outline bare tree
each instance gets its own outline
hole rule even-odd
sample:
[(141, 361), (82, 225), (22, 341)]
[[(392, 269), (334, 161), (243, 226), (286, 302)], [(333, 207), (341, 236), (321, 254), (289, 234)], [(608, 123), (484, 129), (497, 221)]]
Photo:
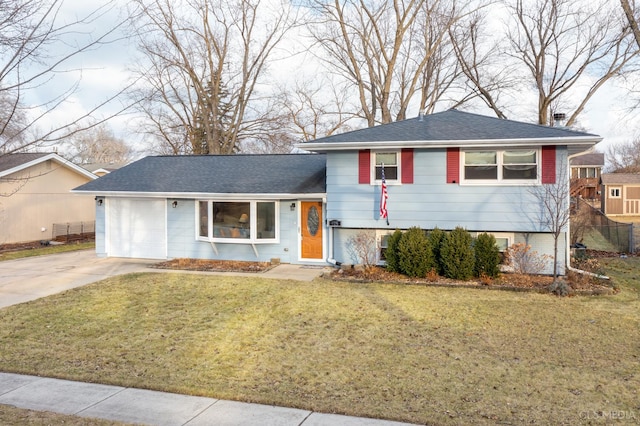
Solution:
[(530, 193), (536, 200), (540, 208), (538, 219), (542, 230), (546, 230), (552, 234), (554, 240), (553, 259), (553, 276), (555, 282), (559, 274), (558, 267), (558, 244), (561, 235), (567, 232), (570, 219), (570, 193), (569, 180), (567, 174), (567, 165), (564, 160), (558, 163), (556, 179), (554, 183), (547, 183), (531, 187)]
[[(102, 33), (95, 33), (95, 27), (107, 18), (115, 7), (115, 1), (109, 1), (93, 10), (84, 16), (70, 21), (60, 13), (64, 0), (6, 0), (0, 4), (0, 155), (20, 151), (30, 147), (58, 141), (74, 133), (90, 127), (109, 118), (95, 116), (100, 109), (118, 96), (121, 92), (100, 101), (87, 112), (67, 116), (66, 120), (45, 127), (45, 122), (53, 113), (61, 110), (80, 85), (80, 77), (70, 84), (65, 84), (62, 78), (78, 74), (81, 70), (73, 67), (73, 61), (85, 54), (115, 40), (120, 24), (115, 23)], [(39, 104), (29, 103), (27, 96), (37, 92), (40, 96)], [(42, 98), (42, 93), (52, 93), (48, 98)], [(42, 90), (45, 86), (52, 90)]]
[(606, 171), (612, 173), (640, 173), (640, 138), (637, 138), (623, 143), (615, 144), (610, 144), (607, 148), (606, 156), (607, 160), (607, 164)]
[(355, 87), (359, 104), (359, 114), (370, 126), (406, 118), (407, 109), (416, 94), (421, 93), (420, 109), (431, 108), (437, 102), (456, 73), (444, 68), (456, 65), (454, 61), (446, 62), (452, 56), (447, 54), (448, 29), (464, 14), (469, 2), (457, 7), (462, 1), (450, 0), (428, 1), (424, 0), (394, 1), (380, 0), (369, 1), (335, 0), (331, 1), (313, 0), (311, 4), (317, 19), (311, 30), (315, 41), (322, 51), (319, 57), (324, 60), (330, 72), (345, 79)]
[(117, 138), (111, 129), (106, 125), (101, 125), (92, 129), (76, 134), (70, 138), (67, 158), (72, 161), (78, 164), (105, 163), (125, 163), (131, 160), (134, 154), (133, 149), (122, 140)]
[(470, 15), (469, 18), (453, 26), (449, 31), (454, 54), (466, 79), (463, 95), (458, 98), (454, 107), (460, 106), (478, 98), (500, 118), (507, 118), (507, 114), (500, 98), (518, 86), (518, 78), (513, 64), (506, 63), (500, 53), (501, 45), (500, 36), (495, 34), (489, 35), (490, 28), (487, 22), (487, 13), (483, 11), (477, 11)]
[(293, 24), (290, 14), (291, 6), (284, 2), (276, 8), (272, 3), (259, 0), (232, 0), (215, 5), (207, 0), (134, 0), (133, 23), (144, 59), (137, 72), (143, 84), (137, 95), (141, 111), (146, 118), (144, 131), (164, 145), (162, 150), (174, 153), (213, 154), (229, 154), (240, 150), (242, 141), (273, 132), (279, 122), (259, 91), (274, 51)]
[(636, 0), (632, 0), (631, 3), (627, 0), (620, 0), (623, 10), (627, 19), (635, 40), (640, 49), (640, 28), (638, 24), (638, 17), (636, 16), (635, 1)]
[(316, 77), (314, 81), (296, 82), (293, 88), (286, 90), (282, 90), (276, 106), (283, 111), (289, 119), (290, 133), (294, 139), (306, 141), (334, 134), (337, 130), (346, 131), (350, 129), (348, 122), (356, 118), (355, 109), (350, 100), (350, 92), (344, 87), (340, 87), (328, 78)]
[[(627, 72), (638, 51), (627, 25), (622, 25), (619, 10), (605, 3), (582, 2), (578, 8), (574, 0), (508, 0), (508, 8), (515, 21), (506, 34), (511, 46), (508, 54), (523, 64), (537, 92), (538, 103), (537, 112), (539, 124), (552, 124), (552, 110), (562, 103), (564, 108), (569, 108), (566, 125), (571, 126), (593, 96), (606, 82)], [(570, 95), (579, 99), (569, 106)]]

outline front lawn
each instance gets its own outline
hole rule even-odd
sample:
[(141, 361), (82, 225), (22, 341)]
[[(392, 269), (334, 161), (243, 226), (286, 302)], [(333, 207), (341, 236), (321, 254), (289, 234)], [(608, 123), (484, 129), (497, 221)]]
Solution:
[(34, 245), (22, 247), (18, 249), (6, 249), (2, 246), (0, 246), (0, 261), (7, 260), (12, 260), (27, 257), (46, 255), (80, 250), (93, 249), (95, 248), (95, 241), (88, 241), (86, 242), (72, 242), (64, 244), (41, 246)]
[(43, 299), (0, 310), (0, 370), (261, 403), (427, 424), (571, 424), (610, 421), (612, 415), (640, 420), (640, 309), (639, 258), (608, 260), (607, 269), (622, 289), (616, 295), (561, 298), (545, 294), (372, 283), (349, 283), (319, 280), (310, 283), (253, 278), (165, 273), (134, 274), (111, 279)]

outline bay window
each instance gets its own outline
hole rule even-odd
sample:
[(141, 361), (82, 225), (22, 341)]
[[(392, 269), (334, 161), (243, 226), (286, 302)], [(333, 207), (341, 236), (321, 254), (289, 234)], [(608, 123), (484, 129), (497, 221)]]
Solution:
[(197, 239), (223, 242), (246, 243), (256, 243), (277, 242), (278, 236), (277, 203), (273, 201), (198, 201), (198, 221), (197, 225), (198, 231)]

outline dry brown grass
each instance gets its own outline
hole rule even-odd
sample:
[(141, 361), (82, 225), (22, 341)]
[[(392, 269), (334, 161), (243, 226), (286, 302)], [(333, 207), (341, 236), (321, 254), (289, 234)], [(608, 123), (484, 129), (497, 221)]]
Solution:
[(44, 299), (0, 310), (0, 370), (278, 405), (427, 424), (577, 424), (593, 413), (622, 412), (640, 417), (640, 375), (637, 356), (640, 351), (640, 297), (631, 283), (614, 296), (559, 298), (544, 294), (411, 285), (339, 282), (318, 279), (312, 283), (235, 277), (160, 273), (121, 276)]
[(0, 423), (4, 426), (22, 426), (26, 425), (37, 426), (65, 425), (68, 426), (125, 426), (129, 423), (118, 422), (99, 419), (95, 419), (55, 413), (22, 409), (17, 408), (5, 405), (0, 405)]

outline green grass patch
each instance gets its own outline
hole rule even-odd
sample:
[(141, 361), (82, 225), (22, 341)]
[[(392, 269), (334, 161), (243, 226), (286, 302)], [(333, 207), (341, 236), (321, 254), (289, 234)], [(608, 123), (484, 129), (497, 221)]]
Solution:
[(389, 284), (358, 284), (319, 280), (312, 282), (281, 281), (253, 278), (162, 273), (134, 274), (114, 278), (43, 299), (0, 310), (0, 370), (300, 408), (317, 411), (389, 419), (425, 424), (575, 424), (616, 411), (640, 418), (638, 355), (640, 351), (640, 311), (639, 284), (627, 272), (640, 265), (632, 262), (607, 264), (622, 287), (618, 295), (562, 298), (541, 294)]
[(95, 249), (95, 242), (83, 242), (81, 243), (72, 243), (39, 247), (21, 250), (4, 252), (5, 253), (0, 253), (0, 261), (7, 260), (11, 260), (28, 257), (45, 255), (61, 253), (80, 250), (91, 249)]

